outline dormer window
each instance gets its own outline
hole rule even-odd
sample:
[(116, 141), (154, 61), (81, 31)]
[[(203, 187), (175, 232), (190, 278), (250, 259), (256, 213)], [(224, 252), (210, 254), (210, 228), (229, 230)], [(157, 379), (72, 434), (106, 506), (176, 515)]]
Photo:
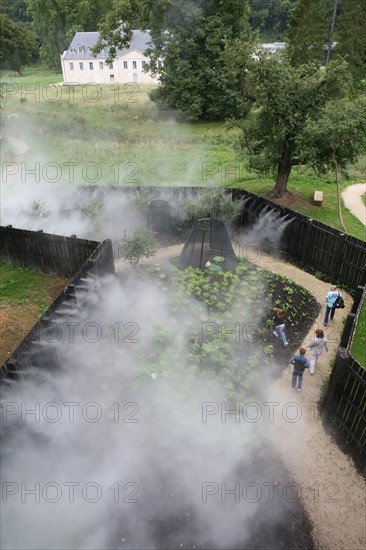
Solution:
[(78, 48), (78, 53), (83, 53), (84, 51), (84, 49), (83, 45), (79, 45)]

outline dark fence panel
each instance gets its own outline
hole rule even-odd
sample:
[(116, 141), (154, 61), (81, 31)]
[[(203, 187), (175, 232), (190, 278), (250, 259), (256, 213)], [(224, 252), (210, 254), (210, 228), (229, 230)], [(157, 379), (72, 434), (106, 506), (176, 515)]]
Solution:
[(98, 246), (98, 242), (81, 239), (26, 230), (0, 226), (0, 262), (9, 263), (24, 267), (33, 267), (45, 272), (58, 274), (67, 277), (72, 277)]
[[(243, 200), (243, 208), (237, 220), (237, 226), (249, 226), (265, 213), (272, 210), (287, 220), (292, 220), (290, 224), (285, 228), (281, 244), (281, 248), (289, 258), (302, 262), (304, 266), (321, 272), (327, 276), (332, 282), (345, 284), (351, 289), (356, 289), (358, 285), (362, 284), (366, 276), (366, 242), (344, 234), (336, 229), (311, 219), (307, 216), (243, 189), (225, 189), (226, 193), (231, 194), (233, 200)], [(150, 200), (157, 199), (169, 201), (171, 209), (172, 222), (176, 224), (187, 218), (183, 212), (183, 205), (188, 200), (193, 201), (210, 188), (204, 187), (124, 187), (110, 186), (106, 187), (80, 186), (80, 193), (96, 194), (114, 193), (117, 197), (122, 194), (132, 198), (146, 195)]]
[[(55, 369), (60, 365), (62, 360), (58, 355), (58, 350), (57, 346), (48, 345), (43, 347), (42, 343), (51, 341), (44, 337), (48, 330), (52, 332), (57, 324), (53, 316), (60, 307), (64, 310), (74, 306), (75, 302), (75, 288), (85, 276), (90, 278), (105, 275), (109, 273), (114, 273), (114, 265), (112, 243), (109, 239), (97, 244), (87, 260), (77, 267), (76, 272), (65, 288), (24, 338), (16, 349), (0, 368), (0, 380), (6, 385), (22, 377), (31, 366)], [(67, 313), (63, 318), (67, 320)]]
[(366, 370), (353, 359), (344, 348), (339, 348), (331, 377), (323, 411), (323, 419), (331, 423), (343, 436), (345, 443), (359, 455), (362, 469), (366, 467)]

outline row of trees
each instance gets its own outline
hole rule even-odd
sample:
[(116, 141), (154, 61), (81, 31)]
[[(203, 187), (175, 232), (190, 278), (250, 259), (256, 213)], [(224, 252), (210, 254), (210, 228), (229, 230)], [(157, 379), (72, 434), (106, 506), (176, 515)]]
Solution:
[(60, 69), (60, 56), (69, 45), (72, 38), (77, 31), (95, 31), (100, 23), (106, 16), (113, 6), (113, 0), (1, 0), (1, 7), (2, 16), (1, 23), (2, 35), (5, 28), (12, 39), (8, 44), (1, 44), (1, 67), (20, 70), (19, 64), (13, 62), (12, 50), (17, 49), (22, 52), (23, 65), (27, 63), (28, 48), (17, 42), (18, 35), (32, 30), (36, 48), (32, 53), (37, 56), (50, 67)]
[[(331, 40), (337, 40), (337, 51), (341, 56), (348, 55), (351, 65), (359, 71), (364, 71), (366, 36), (364, 30), (366, 23), (366, 6), (364, 0), (244, 0), (240, 3), (228, 2), (226, 11), (222, 2), (216, 2), (217, 14), (225, 13), (240, 17), (246, 11), (250, 27), (259, 33), (262, 41), (271, 40), (287, 40), (292, 46), (292, 55), (295, 62), (319, 61), (323, 56), (323, 47)], [(27, 33), (32, 30), (32, 50), (33, 58), (37, 53), (48, 65), (59, 68), (59, 56), (67, 47), (75, 31), (95, 31), (106, 20), (112, 24), (123, 15), (127, 15), (136, 29), (152, 21), (157, 22), (157, 15), (169, 15), (172, 22), (174, 12), (182, 17), (181, 23), (187, 24), (187, 15), (195, 16), (212, 10), (212, 3), (204, 0), (187, 0), (185, 9), (182, 3), (177, 0), (158, 0), (154, 3), (147, 0), (57, 0), (1, 0), (1, 12), (4, 16), (1, 21), (2, 28), (9, 29), (14, 37), (12, 44), (15, 49), (17, 44), (15, 39), (20, 32)], [(12, 68), (19, 64), (12, 55), (7, 42), (2, 48), (2, 66), (5, 62)], [(161, 23), (166, 23), (168, 18), (164, 17)], [(24, 49), (22, 42), (17, 50)]]
[[(286, 191), (288, 179), (293, 165), (310, 164), (321, 171), (333, 166), (337, 174), (365, 148), (366, 107), (364, 101), (355, 99), (356, 91), (366, 74), (366, 3), (361, 0), (268, 0), (267, 7), (281, 6), (289, 19), (287, 32), (288, 42), (286, 54), (269, 57), (257, 47), (258, 37), (250, 26), (250, 4), (260, 6), (252, 0), (100, 0), (26, 0), (27, 10), (18, 10), (24, 17), (31, 13), (34, 30), (42, 37), (42, 56), (51, 63), (55, 55), (59, 55), (75, 31), (94, 30), (99, 25), (101, 39), (94, 53), (107, 45), (111, 61), (119, 49), (129, 44), (133, 28), (150, 29), (151, 38), (149, 70), (159, 76), (162, 85), (152, 93), (151, 98), (162, 108), (173, 109), (179, 116), (194, 120), (230, 120), (230, 125), (242, 128), (239, 148), (249, 153), (251, 166), (262, 171), (273, 171), (276, 175), (275, 193), (281, 195)], [(330, 45), (337, 39), (335, 58), (330, 60), (331, 48), (325, 49), (326, 44)], [(319, 60), (326, 57), (326, 69), (320, 69)], [(162, 57), (165, 61), (162, 66), (158, 62)]]

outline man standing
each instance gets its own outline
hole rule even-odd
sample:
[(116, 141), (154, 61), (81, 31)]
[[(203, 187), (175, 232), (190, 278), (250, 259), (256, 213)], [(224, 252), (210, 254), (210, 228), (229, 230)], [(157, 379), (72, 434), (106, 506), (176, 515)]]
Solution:
[(329, 313), (330, 315), (330, 320), (333, 320), (335, 312), (334, 304), (340, 294), (335, 285), (331, 285), (330, 290), (326, 295), (325, 298), (327, 303), (324, 321), (324, 326), (326, 327), (328, 323), (329, 317)]

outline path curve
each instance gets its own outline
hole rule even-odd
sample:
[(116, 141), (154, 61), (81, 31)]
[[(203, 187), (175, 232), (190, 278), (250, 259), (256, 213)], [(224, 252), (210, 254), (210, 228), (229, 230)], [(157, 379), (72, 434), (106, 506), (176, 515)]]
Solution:
[(343, 199), (346, 208), (355, 216), (366, 226), (366, 206), (362, 200), (362, 196), (366, 194), (366, 183), (360, 183), (353, 185), (349, 186), (343, 191), (341, 195)]
[[(305, 373), (303, 391), (300, 395), (290, 390), (292, 367), (286, 368), (278, 380), (274, 382), (268, 393), (268, 402), (276, 403), (274, 420), (270, 425), (270, 436), (275, 447), (279, 452), (301, 496), (312, 523), (314, 544), (318, 550), (364, 550), (366, 546), (366, 487), (364, 478), (355, 467), (351, 459), (337, 446), (326, 432), (316, 411), (324, 381), (331, 373), (331, 361), (335, 358), (343, 328), (343, 319), (351, 310), (353, 301), (350, 295), (343, 291), (346, 309), (337, 311), (334, 319), (324, 331), (329, 343), (329, 353), (324, 353), (318, 361), (314, 377)], [(299, 268), (263, 253), (254, 262), (260, 267), (285, 276), (307, 289), (323, 307), (314, 322), (305, 340), (298, 346), (307, 344), (313, 339), (315, 328), (323, 328), (323, 321), (325, 310), (325, 295), (329, 290), (329, 284), (319, 280)], [(160, 250), (157, 255), (142, 262), (150, 265), (156, 263), (163, 265), (179, 255), (183, 245), (174, 245)], [(297, 422), (284, 421), (283, 414), (278, 413), (290, 404), (301, 412), (301, 419)], [(117, 272), (124, 268), (122, 261), (115, 266)]]

